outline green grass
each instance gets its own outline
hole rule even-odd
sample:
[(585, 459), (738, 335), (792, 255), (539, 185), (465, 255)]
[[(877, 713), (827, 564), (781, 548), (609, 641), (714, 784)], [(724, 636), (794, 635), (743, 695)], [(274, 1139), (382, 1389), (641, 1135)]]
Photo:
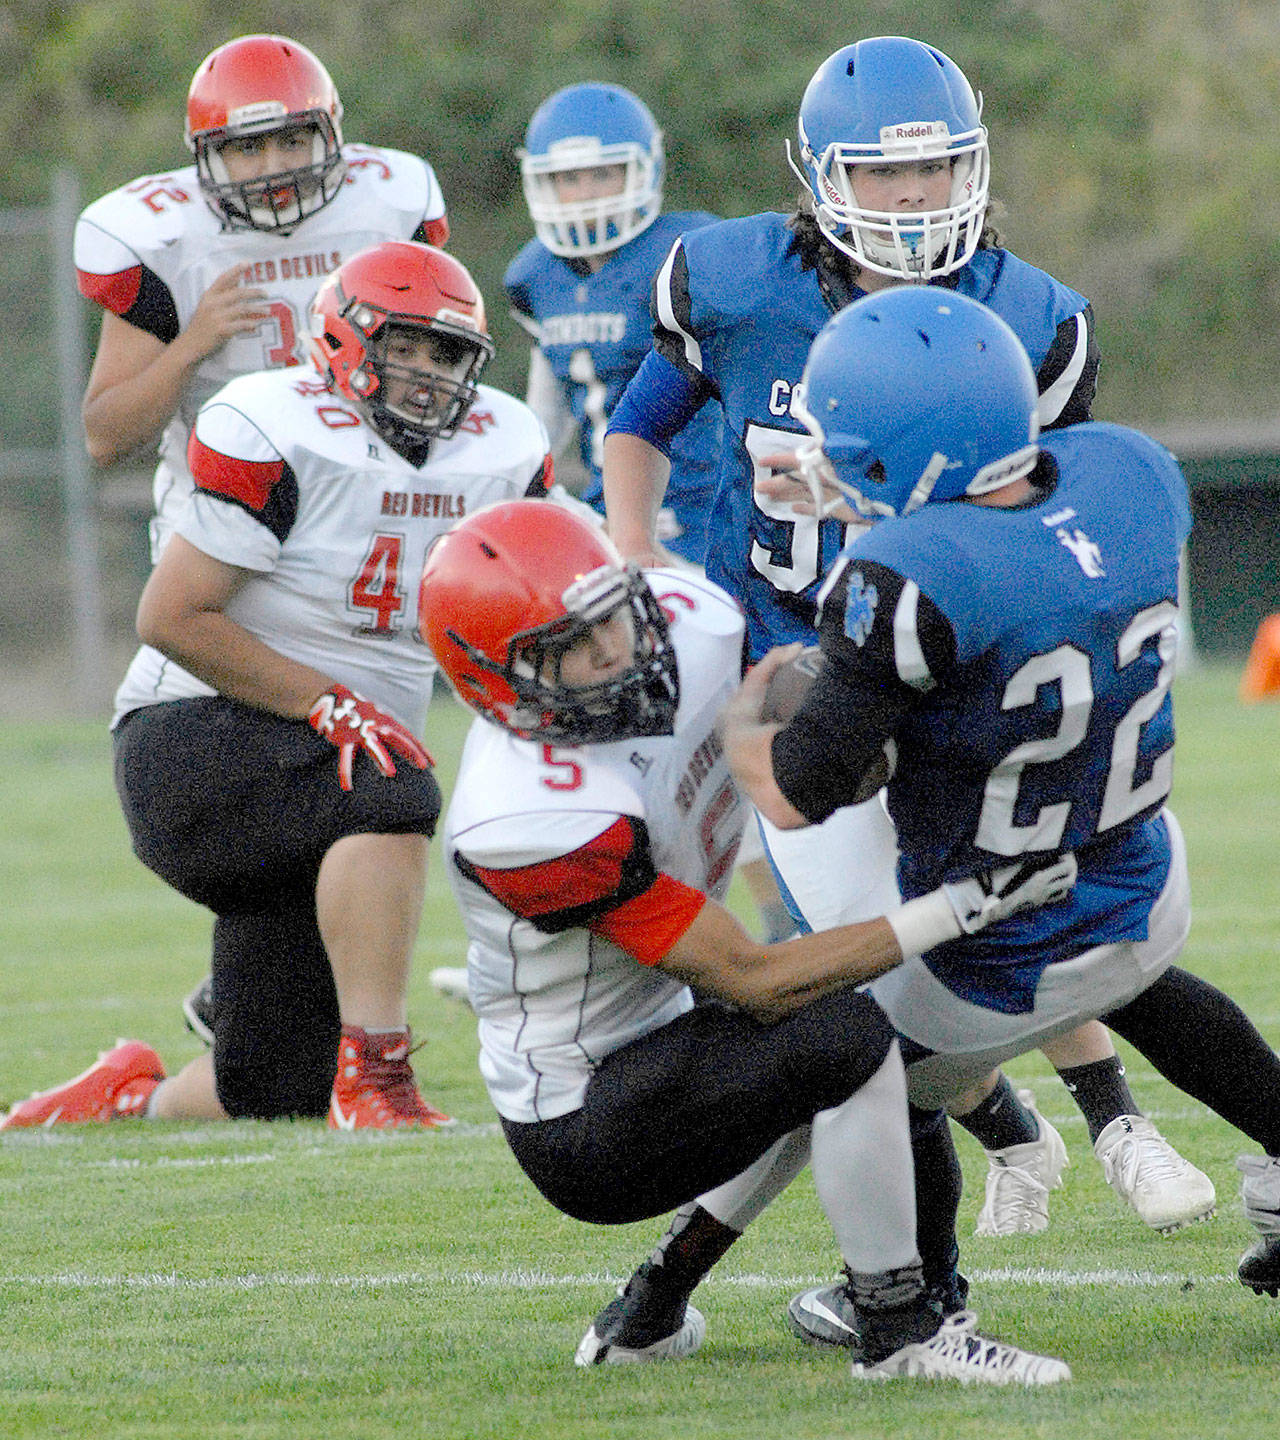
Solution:
[[(1063, 1132), (1074, 1160), (1044, 1236), (994, 1242), (971, 1237), (985, 1163), (967, 1136), (958, 1141), (968, 1180), (960, 1231), (983, 1327), (1069, 1359), (1076, 1379), (1056, 1394), (973, 1392), (946, 1385), (853, 1386), (840, 1359), (803, 1349), (785, 1330), (784, 1303), (798, 1286), (830, 1275), (835, 1255), (806, 1175), (771, 1209), (699, 1293), (709, 1337), (700, 1355), (680, 1365), (575, 1372), (571, 1350), (614, 1281), (627, 1274), (661, 1227), (586, 1228), (556, 1214), (523, 1180), (503, 1145), (477, 1075), (470, 1012), (430, 992), (428, 969), (462, 961), (464, 939), (435, 862), (412, 1002), (423, 1090), (464, 1122), (454, 1134), (334, 1135), (318, 1124), (149, 1125), (137, 1122), (0, 1135), (0, 1436), (341, 1440), (378, 1434), (458, 1440), (827, 1439), (847, 1436), (999, 1440), (1261, 1436), (1280, 1413), (1280, 1309), (1237, 1285), (1233, 1266), (1252, 1233), (1239, 1214), (1234, 1156), (1248, 1146), (1233, 1129), (1167, 1085), (1127, 1050), (1134, 1090), (1158, 1124), (1219, 1186), (1220, 1217), (1167, 1240), (1146, 1231), (1105, 1188), (1079, 1115), (1039, 1055), (1010, 1067)], [(150, 1039), (175, 1069), (197, 1052), (176, 1001), (205, 971), (209, 921), (133, 860), (111, 787), (109, 745), (97, 726), (9, 726), (0, 737), (0, 1099), (6, 1102), (72, 1074), (121, 1034)], [(1280, 707), (1237, 705), (1234, 672), (1209, 667), (1178, 680), (1180, 750), (1174, 802), (1189, 839), (1196, 912), (1186, 963), (1239, 998), (1273, 1042), (1280, 1042), (1276, 963), (1280, 958)], [(441, 703), (431, 739), (447, 784), (462, 731), (462, 714)]]

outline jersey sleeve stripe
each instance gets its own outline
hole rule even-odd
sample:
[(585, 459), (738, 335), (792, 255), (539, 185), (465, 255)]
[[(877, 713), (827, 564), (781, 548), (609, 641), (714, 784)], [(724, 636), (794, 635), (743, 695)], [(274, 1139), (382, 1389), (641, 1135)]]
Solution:
[(661, 961), (692, 924), (707, 901), (705, 894), (660, 872), (650, 887), (640, 895), (596, 918), (589, 927), (596, 934), (615, 943), (643, 965), (652, 966)]
[(450, 233), (450, 229), (447, 217), (442, 215), (435, 218), (424, 219), (419, 226), (413, 238), (423, 241), (438, 248), (443, 248), (447, 243)]
[(700, 372), (703, 368), (702, 356), (699, 342), (677, 316), (673, 293), (673, 278), (678, 266), (683, 272), (683, 244), (678, 240), (668, 255), (654, 282), (654, 302), (657, 319), (667, 330), (681, 337), (683, 341), (685, 359), (692, 368)]
[(274, 488), (282, 478), (286, 467), (283, 460), (264, 462), (251, 461), (228, 456), (208, 446), (193, 433), (188, 448), (188, 458), (193, 476), (199, 489), (236, 501), (254, 512), (265, 511)]
[(497, 868), (466, 862), (466, 872), (512, 913), (533, 921), (594, 905), (616, 896), (622, 886), (626, 864), (635, 849), (636, 838), (632, 823), (622, 816), (598, 836), (569, 854), (522, 867)]
[(932, 690), (934, 683), (920, 641), (918, 628), (919, 588), (914, 581), (906, 581), (894, 612), (894, 642), (895, 664), (899, 678), (905, 683), (919, 690)]
[[(1040, 377), (1043, 382), (1045, 371), (1054, 363), (1060, 363), (1070, 341), (1068, 323), (1074, 322), (1074, 344), (1060, 374), (1041, 391), (1038, 402), (1038, 415), (1041, 427), (1047, 430), (1059, 422), (1085, 376), (1090, 354), (1091, 333), (1088, 313), (1082, 310), (1061, 326)], [(1075, 418), (1087, 418), (1088, 404), (1086, 414)]]
[(142, 286), (142, 266), (138, 265), (112, 274), (95, 274), (78, 268), (76, 272), (78, 288), (86, 299), (123, 317), (136, 303)]

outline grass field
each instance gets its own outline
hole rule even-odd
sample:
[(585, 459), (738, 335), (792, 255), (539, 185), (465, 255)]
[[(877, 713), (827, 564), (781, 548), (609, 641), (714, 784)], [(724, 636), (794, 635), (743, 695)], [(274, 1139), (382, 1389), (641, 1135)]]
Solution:
[[(1220, 1194), (1218, 1219), (1168, 1239), (1146, 1231), (1107, 1191), (1076, 1108), (1038, 1055), (1010, 1067), (1064, 1134), (1073, 1159), (1046, 1235), (998, 1242), (971, 1237), (985, 1162), (968, 1136), (958, 1140), (968, 1180), (960, 1235), (983, 1328), (1069, 1359), (1076, 1378), (1056, 1393), (973, 1392), (949, 1385), (854, 1386), (840, 1359), (806, 1350), (785, 1329), (784, 1307), (793, 1290), (831, 1275), (835, 1256), (806, 1175), (769, 1211), (698, 1294), (709, 1325), (704, 1351), (679, 1365), (576, 1372), (570, 1357), (585, 1324), (648, 1247), (661, 1225), (592, 1230), (556, 1215), (522, 1179), (506, 1151), (477, 1076), (470, 1012), (430, 993), (428, 969), (462, 962), (463, 939), (437, 864), (429, 895), (412, 1006), (424, 1092), (463, 1121), (454, 1133), (336, 1135), (317, 1124), (236, 1124), (195, 1129), (133, 1122), (0, 1135), (0, 1436), (338, 1440), (375, 1435), (449, 1440), (655, 1440), (981, 1437), (985, 1440), (1156, 1440), (1270, 1436), (1280, 1415), (1280, 1306), (1241, 1289), (1233, 1267), (1252, 1234), (1239, 1212), (1235, 1156), (1249, 1144), (1127, 1052), (1134, 1091), (1166, 1134), (1213, 1177)], [(111, 786), (107, 736), (94, 725), (9, 723), (0, 736), (0, 1099), (6, 1103), (76, 1072), (119, 1035), (149, 1039), (175, 1069), (197, 1052), (176, 1002), (205, 971), (208, 919), (143, 870), (131, 856)], [(1196, 913), (1186, 964), (1240, 999), (1273, 1043), (1280, 1043), (1280, 706), (1239, 707), (1233, 671), (1208, 667), (1178, 680), (1180, 752), (1173, 800), (1189, 839)], [(448, 785), (464, 717), (442, 703), (430, 737)]]

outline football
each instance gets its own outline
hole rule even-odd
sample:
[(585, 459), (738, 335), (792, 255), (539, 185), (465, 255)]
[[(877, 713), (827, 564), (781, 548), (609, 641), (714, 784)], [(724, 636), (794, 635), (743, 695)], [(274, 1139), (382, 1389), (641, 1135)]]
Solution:
[(815, 645), (804, 648), (792, 659), (780, 665), (768, 681), (761, 711), (761, 719), (767, 723), (786, 723), (800, 707), (817, 677), (824, 662), (820, 648)]

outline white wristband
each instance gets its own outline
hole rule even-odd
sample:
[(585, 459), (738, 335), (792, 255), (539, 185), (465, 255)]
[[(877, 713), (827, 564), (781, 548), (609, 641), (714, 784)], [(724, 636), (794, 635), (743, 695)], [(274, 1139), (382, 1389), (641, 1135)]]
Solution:
[(896, 937), (905, 959), (917, 956), (947, 941), (956, 939), (964, 933), (951, 903), (944, 890), (940, 888), (907, 902), (885, 916)]

